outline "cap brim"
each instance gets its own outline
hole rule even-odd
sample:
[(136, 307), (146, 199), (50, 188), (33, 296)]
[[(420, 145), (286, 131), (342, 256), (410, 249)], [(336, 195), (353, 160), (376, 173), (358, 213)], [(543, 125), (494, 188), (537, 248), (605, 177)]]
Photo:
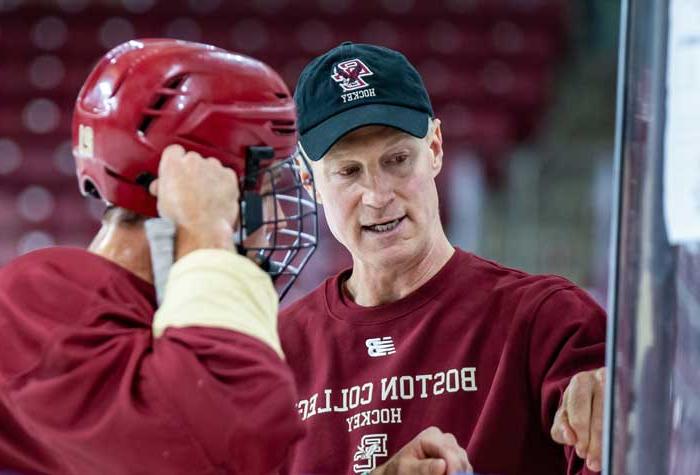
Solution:
[(380, 104), (368, 104), (345, 111), (332, 117), (301, 135), (300, 142), (304, 152), (310, 160), (317, 161), (321, 159), (336, 142), (348, 133), (361, 127), (371, 125), (382, 125), (392, 127), (403, 131), (416, 137), (422, 138), (427, 134), (430, 116), (426, 112), (400, 106)]

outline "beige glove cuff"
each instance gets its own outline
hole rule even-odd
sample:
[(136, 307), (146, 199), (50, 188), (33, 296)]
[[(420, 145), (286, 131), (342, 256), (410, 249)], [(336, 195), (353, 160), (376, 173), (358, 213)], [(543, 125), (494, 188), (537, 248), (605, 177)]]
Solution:
[(190, 253), (176, 262), (170, 270), (162, 305), (156, 313), (153, 322), (153, 333), (155, 337), (160, 337), (167, 327), (177, 327), (200, 326), (221, 328), (243, 333), (258, 339), (267, 344), (283, 357), (277, 329), (278, 297), (269, 276), (250, 260), (233, 252), (214, 249), (202, 249)]

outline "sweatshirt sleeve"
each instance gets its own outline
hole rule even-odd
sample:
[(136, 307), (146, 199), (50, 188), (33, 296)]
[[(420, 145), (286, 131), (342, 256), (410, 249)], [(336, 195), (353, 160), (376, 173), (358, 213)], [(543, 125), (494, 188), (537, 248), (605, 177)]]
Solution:
[(283, 356), (277, 330), (278, 298), (269, 276), (250, 260), (237, 254), (219, 250), (198, 250), (186, 256), (175, 264), (171, 270), (167, 283), (164, 302), (154, 316), (153, 329), (154, 335), (159, 338), (168, 327), (185, 327), (200, 326), (229, 329), (251, 336), (268, 345), (281, 357)]
[[(540, 403), (540, 420), (544, 433), (549, 434), (554, 417), (570, 379), (577, 373), (602, 367), (605, 363), (605, 348), (606, 316), (604, 310), (584, 291), (574, 286), (570, 286), (553, 292), (544, 299), (536, 313), (531, 332), (529, 366), (530, 386), (534, 393), (533, 398)], [(591, 475), (595, 473), (587, 469), (583, 460), (578, 458), (573, 447), (561, 447), (565, 452), (568, 467), (566, 475)]]
[[(75, 473), (272, 474), (283, 462), (290, 446), (303, 434), (295, 407), (296, 392), (291, 372), (281, 357), (276, 329), (277, 298), (268, 276), (245, 258), (225, 251), (195, 251), (174, 264), (164, 302), (150, 326), (135, 318), (131, 305), (98, 298), (84, 309), (74, 324), (51, 333), (29, 330), (42, 320), (11, 325), (15, 331), (27, 328), (37, 352), (36, 363), (20, 374), (0, 375), (0, 390), (6, 391), (18, 422), (47, 446)], [(80, 295), (81, 289), (61, 289), (66, 300)], [(49, 285), (45, 292), (58, 292)]]

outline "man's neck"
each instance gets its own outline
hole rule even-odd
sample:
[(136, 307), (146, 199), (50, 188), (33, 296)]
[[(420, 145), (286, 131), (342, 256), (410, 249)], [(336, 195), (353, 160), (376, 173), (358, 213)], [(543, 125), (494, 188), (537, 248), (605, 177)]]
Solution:
[(142, 224), (121, 225), (117, 223), (103, 223), (102, 227), (89, 246), (88, 251), (107, 259), (126, 269), (147, 282), (153, 282), (149, 247)]
[(362, 306), (369, 307), (390, 303), (403, 298), (426, 283), (442, 269), (455, 252), (454, 248), (442, 232), (439, 237), (423, 252), (395, 266), (388, 266), (355, 259), (352, 274), (345, 284), (345, 288), (355, 303)]

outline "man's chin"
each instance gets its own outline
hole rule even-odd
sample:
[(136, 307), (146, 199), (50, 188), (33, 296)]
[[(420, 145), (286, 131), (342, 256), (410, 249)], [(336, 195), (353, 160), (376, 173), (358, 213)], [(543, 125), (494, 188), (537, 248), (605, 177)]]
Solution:
[(367, 256), (371, 262), (380, 263), (383, 265), (390, 265), (394, 263), (399, 263), (411, 258), (412, 248), (406, 240), (398, 240), (387, 243), (382, 243), (378, 245), (380, 243), (372, 243), (375, 244), (367, 247), (363, 254)]

